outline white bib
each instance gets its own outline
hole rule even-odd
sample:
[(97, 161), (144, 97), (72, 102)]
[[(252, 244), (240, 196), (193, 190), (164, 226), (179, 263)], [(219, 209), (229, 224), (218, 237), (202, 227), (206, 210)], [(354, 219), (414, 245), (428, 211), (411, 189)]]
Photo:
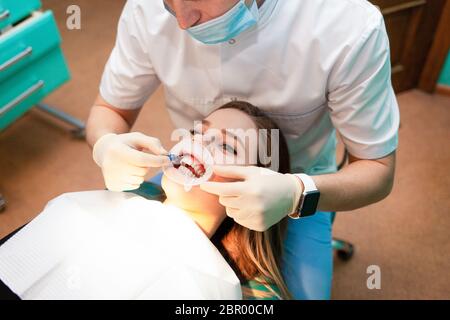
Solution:
[(107, 191), (92, 191), (64, 194), (49, 202), (44, 211), (0, 248), (0, 278), (9, 288), (23, 299), (241, 299), (242, 295), (238, 278), (216, 248), (191, 218), (175, 207), (169, 206), (128, 193), (118, 193)]

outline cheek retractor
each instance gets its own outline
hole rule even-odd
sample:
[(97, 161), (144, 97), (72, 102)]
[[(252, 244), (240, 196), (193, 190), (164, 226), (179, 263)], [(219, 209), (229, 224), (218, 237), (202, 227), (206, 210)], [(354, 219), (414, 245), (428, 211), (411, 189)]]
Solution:
[(192, 155), (185, 155), (187, 156), (182, 156), (179, 162), (179, 165), (178, 162), (174, 163), (174, 167), (180, 171), (184, 174), (185, 174), (192, 178), (201, 178), (205, 173), (206, 172), (205, 167), (201, 162), (196, 160), (196, 158)]
[(182, 141), (173, 148), (168, 156), (171, 162), (168, 166), (164, 167), (163, 171), (166, 176), (173, 181), (184, 186), (186, 191), (188, 191), (193, 187), (207, 181), (211, 178), (213, 172), (212, 168), (213, 162), (213, 158), (209, 151), (200, 144), (190, 141)]

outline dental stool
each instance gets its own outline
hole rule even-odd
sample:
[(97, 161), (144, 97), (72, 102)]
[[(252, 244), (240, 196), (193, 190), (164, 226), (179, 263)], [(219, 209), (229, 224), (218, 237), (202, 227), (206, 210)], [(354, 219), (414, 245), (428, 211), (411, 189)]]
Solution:
[[(343, 261), (347, 261), (351, 259), (353, 257), (354, 253), (354, 248), (353, 244), (344, 240), (336, 238), (332, 238), (332, 247), (334, 252), (336, 252), (338, 258)], [(332, 224), (334, 223), (336, 216), (336, 212), (333, 212), (332, 215), (331, 220), (332, 218)]]

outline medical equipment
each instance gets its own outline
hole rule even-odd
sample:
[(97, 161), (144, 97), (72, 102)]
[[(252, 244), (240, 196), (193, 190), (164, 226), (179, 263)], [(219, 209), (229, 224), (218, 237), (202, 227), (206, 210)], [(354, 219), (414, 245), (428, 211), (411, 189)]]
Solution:
[[(85, 133), (85, 126), (83, 122), (62, 111), (39, 102), (69, 79), (70, 75), (60, 46), (61, 40), (53, 13), (49, 11), (37, 11), (42, 7), (39, 0), (16, 1), (12, 0), (0, 0), (0, 132), (5, 129), (17, 120), (30, 109), (35, 107), (46, 113), (75, 127), (72, 133), (75, 137), (84, 139)], [(0, 193), (0, 212), (6, 208), (6, 201)]]
[(168, 156), (170, 161), (171, 161), (174, 166), (182, 164), (181, 163), (181, 161), (182, 157), (178, 155), (173, 154), (169, 154)]
[(61, 40), (53, 13), (49, 11), (37, 11), (42, 7), (39, 0), (16, 1), (0, 0), (0, 131), (6, 128), (34, 106), (43, 111), (75, 127), (73, 133), (76, 138), (84, 138), (84, 123), (62, 111), (40, 103), (45, 97), (71, 78), (60, 46)]
[(199, 143), (188, 139), (184, 139), (173, 147), (168, 156), (171, 161), (169, 164), (163, 167), (163, 171), (166, 176), (173, 181), (184, 186), (186, 191), (189, 191), (191, 188), (209, 180), (213, 173), (212, 167), (213, 163), (213, 157), (206, 147)]

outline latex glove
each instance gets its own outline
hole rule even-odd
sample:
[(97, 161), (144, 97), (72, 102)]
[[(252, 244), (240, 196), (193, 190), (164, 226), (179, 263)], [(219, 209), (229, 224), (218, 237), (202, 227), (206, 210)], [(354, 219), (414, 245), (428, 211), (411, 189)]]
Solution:
[(261, 232), (265, 231), (293, 212), (297, 207), (300, 196), (303, 192), (303, 185), (299, 179), (291, 174), (281, 174), (265, 168), (256, 167), (230, 166), (215, 166), (214, 173), (219, 176), (241, 180), (237, 182), (206, 182), (199, 187), (206, 192), (218, 195), (220, 203), (226, 208), (227, 215), (234, 219), (239, 224), (252, 230)]
[[(101, 167), (106, 187), (112, 191), (125, 191), (138, 189), (143, 182), (146, 175), (151, 167), (160, 167), (169, 162), (167, 155), (168, 153), (162, 146), (159, 139), (147, 136), (141, 133), (127, 133), (125, 134), (107, 134), (101, 137), (95, 144), (93, 150), (93, 157), (95, 162)], [(152, 154), (142, 151), (147, 150), (154, 154)]]

